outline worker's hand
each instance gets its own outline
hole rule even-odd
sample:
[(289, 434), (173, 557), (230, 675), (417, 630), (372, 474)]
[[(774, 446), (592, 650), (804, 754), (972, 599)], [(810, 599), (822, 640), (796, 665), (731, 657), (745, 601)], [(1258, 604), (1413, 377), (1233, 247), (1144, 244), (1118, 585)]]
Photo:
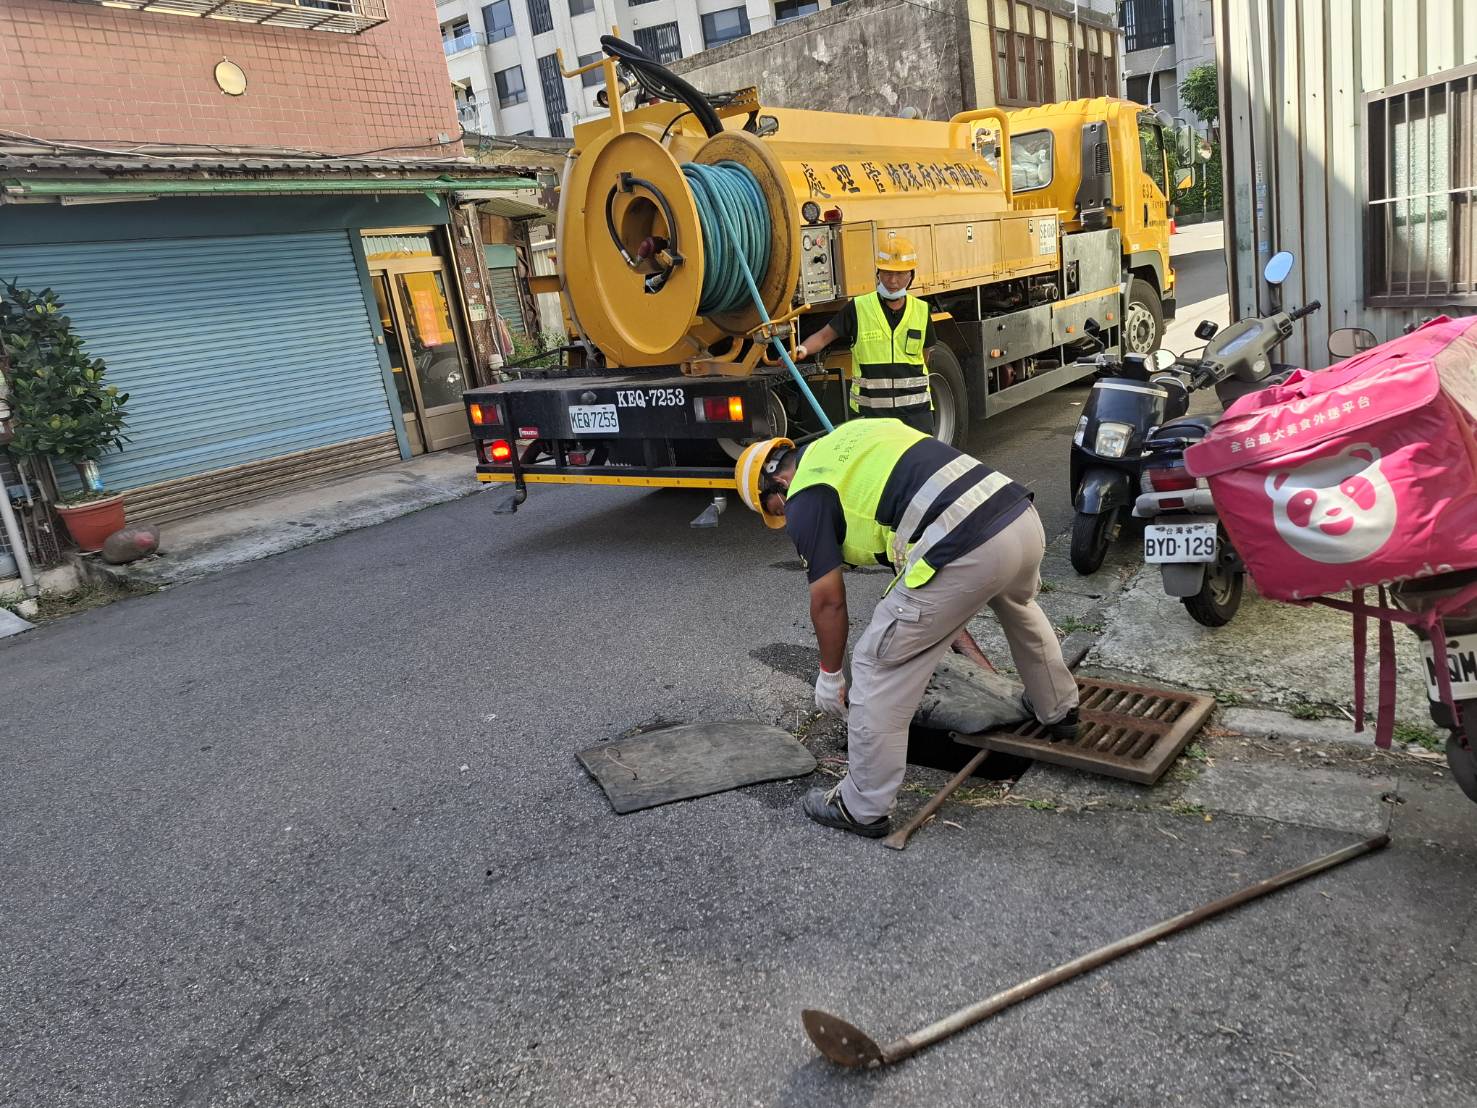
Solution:
[(797, 362), (805, 360), (809, 355), (809, 351), (804, 343), (796, 345), (794, 353), (794, 358)]
[(825, 713), (845, 719), (848, 713), (847, 696), (847, 686), (843, 672), (839, 671), (833, 673), (820, 668), (815, 685), (815, 702), (818, 709)]

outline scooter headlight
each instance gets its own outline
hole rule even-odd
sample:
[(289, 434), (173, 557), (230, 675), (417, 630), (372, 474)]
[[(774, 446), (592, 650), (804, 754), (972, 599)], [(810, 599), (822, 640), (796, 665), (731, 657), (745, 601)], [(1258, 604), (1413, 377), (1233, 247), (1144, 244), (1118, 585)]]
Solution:
[(1115, 422), (1103, 422), (1098, 428), (1093, 451), (1101, 457), (1112, 458), (1121, 458), (1127, 450), (1132, 433), (1132, 425)]
[(1074, 435), (1074, 444), (1078, 446), (1082, 446), (1084, 441), (1086, 432), (1089, 422), (1088, 416), (1084, 415), (1079, 418), (1079, 422)]

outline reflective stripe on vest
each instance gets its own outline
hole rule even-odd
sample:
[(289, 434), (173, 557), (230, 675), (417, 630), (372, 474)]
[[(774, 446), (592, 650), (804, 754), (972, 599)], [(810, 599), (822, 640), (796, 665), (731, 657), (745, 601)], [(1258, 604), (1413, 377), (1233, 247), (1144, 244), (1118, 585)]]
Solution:
[(841, 504), (845, 529), (842, 540), (842, 556), (849, 565), (892, 564), (901, 580), (914, 589), (927, 583), (936, 571), (926, 560), (927, 554), (985, 502), (1012, 482), (1004, 474), (989, 472), (942, 510), (910, 549), (906, 542), (952, 484), (973, 470), (988, 468), (975, 459), (962, 456), (950, 461), (924, 481), (906, 506), (895, 532), (876, 520), (883, 492), (894, 468), (907, 450), (927, 436), (895, 420), (869, 420), (850, 421), (809, 445), (802, 454), (788, 492), (792, 497), (806, 488), (822, 484), (834, 489)]
[(895, 329), (877, 291), (855, 298), (854, 304), (857, 315), (857, 338), (852, 347), (854, 372), (850, 399), (852, 409), (894, 410), (931, 405), (931, 393), (925, 368), (924, 345), (930, 313), (927, 303), (920, 299), (908, 296)]

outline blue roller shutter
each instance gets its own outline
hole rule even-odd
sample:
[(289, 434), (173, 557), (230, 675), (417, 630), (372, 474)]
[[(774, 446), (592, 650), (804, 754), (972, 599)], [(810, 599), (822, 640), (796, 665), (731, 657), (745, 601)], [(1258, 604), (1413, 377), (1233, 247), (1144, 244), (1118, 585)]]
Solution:
[[(0, 275), (31, 288), (51, 287), (57, 292), (89, 352), (107, 362), (110, 381), (129, 394), (129, 446), (100, 461), (107, 486), (121, 490), (173, 481), (394, 432), (391, 413), (357, 268), (346, 231), (315, 233), (0, 247)], [(306, 475), (286, 467), (284, 480)]]

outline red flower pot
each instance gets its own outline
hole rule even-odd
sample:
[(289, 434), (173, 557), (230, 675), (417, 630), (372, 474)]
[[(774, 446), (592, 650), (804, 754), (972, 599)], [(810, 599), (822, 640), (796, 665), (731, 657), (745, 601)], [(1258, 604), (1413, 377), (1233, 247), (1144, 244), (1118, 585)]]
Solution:
[(123, 496), (119, 494), (108, 498), (69, 506), (58, 505), (56, 510), (61, 516), (69, 533), (81, 550), (91, 552), (100, 550), (108, 536), (125, 526), (126, 518)]

